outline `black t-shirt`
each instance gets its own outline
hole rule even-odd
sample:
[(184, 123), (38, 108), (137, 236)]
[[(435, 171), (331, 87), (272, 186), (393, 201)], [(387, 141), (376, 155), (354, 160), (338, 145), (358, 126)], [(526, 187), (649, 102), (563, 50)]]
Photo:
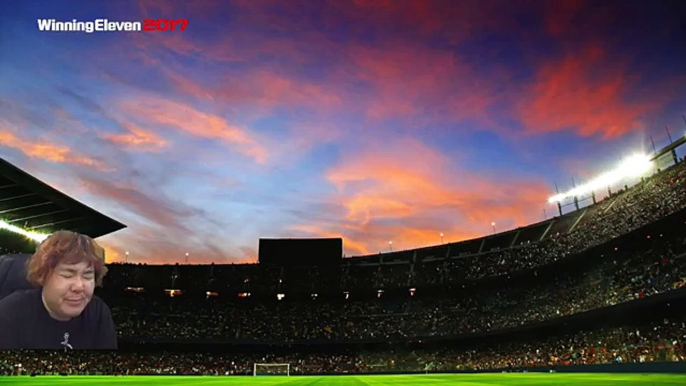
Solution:
[(68, 321), (59, 321), (51, 317), (47, 311), (42, 301), (42, 288), (18, 291), (0, 300), (0, 349), (72, 349), (76, 350), (85, 349), (117, 349), (117, 340), (116, 331), (109, 307), (95, 295), (79, 316)]

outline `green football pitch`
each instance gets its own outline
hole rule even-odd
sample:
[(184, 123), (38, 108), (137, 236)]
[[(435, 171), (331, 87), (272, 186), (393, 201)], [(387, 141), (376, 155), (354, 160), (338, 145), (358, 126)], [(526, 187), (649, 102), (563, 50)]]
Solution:
[(466, 386), (525, 385), (547, 386), (580, 385), (650, 385), (657, 386), (686, 385), (686, 375), (668, 374), (600, 374), (528, 373), (526, 374), (481, 374), (380, 375), (356, 376), (351, 375), (335, 376), (298, 376), (250, 377), (228, 376), (224, 377), (210, 376), (126, 376), (122, 377), (104, 376), (75, 376), (61, 377), (57, 376), (21, 377), (0, 377), (0, 384), (41, 386), (42, 385), (73, 385), (77, 386), (96, 385), (168, 386), (207, 385), (249, 385), (261, 386), (282, 385), (292, 386), (311, 385), (321, 386), (400, 385), (429, 385), (433, 386), (454, 385)]

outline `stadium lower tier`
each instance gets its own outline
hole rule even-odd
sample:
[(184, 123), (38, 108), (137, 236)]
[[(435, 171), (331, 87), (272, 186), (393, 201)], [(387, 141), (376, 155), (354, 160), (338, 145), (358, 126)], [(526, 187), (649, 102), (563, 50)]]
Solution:
[(154, 345), (144, 350), (122, 350), (114, 352), (60, 351), (55, 352), (33, 351), (0, 352), (0, 375), (93, 374), (129, 375), (142, 374), (199, 375), (253, 375), (255, 363), (288, 364), (290, 374), (352, 374), (356, 373), (497, 370), (515, 371), (531, 368), (556, 368), (575, 365), (665, 362), (686, 362), (686, 312), (682, 311), (644, 321), (587, 330), (568, 328), (557, 333), (542, 335), (540, 330), (506, 339), (502, 338), (470, 342), (453, 345), (446, 343), (385, 346), (380, 349), (310, 350), (262, 348), (258, 350), (233, 349), (225, 352), (205, 351), (200, 348), (170, 351), (158, 351)]

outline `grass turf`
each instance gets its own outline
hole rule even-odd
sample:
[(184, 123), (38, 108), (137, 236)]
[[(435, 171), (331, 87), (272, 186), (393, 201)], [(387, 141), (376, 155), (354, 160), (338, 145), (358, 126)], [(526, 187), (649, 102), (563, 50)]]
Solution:
[(420, 385), (443, 386), (451, 385), (464, 386), (494, 386), (498, 385), (511, 386), (527, 385), (542, 386), (570, 386), (583, 385), (600, 386), (627, 385), (682, 386), (686, 385), (686, 374), (609, 374), (583, 373), (579, 374), (553, 373), (501, 374), (442, 374), (420, 375), (380, 375), (358, 376), (351, 375), (333, 376), (272, 376), (254, 377), (234, 376), (230, 377), (204, 376), (76, 376), (62, 377), (58, 376), (18, 377), (0, 377), (0, 384), (40, 386), (44, 385), (75, 386), (97, 385), (116, 386), (121, 385), (144, 386), (185, 386), (192, 385), (223, 386), (244, 385), (267, 386), (276, 385), (299, 386), (311, 385), (318, 386), (404, 385), (411, 386)]

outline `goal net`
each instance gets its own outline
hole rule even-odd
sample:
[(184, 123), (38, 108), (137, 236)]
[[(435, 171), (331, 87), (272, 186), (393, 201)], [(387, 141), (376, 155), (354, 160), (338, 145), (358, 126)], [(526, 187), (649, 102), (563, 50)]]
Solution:
[(283, 375), (290, 376), (290, 364), (261, 364), (255, 363), (254, 366), (253, 376), (272, 375)]

